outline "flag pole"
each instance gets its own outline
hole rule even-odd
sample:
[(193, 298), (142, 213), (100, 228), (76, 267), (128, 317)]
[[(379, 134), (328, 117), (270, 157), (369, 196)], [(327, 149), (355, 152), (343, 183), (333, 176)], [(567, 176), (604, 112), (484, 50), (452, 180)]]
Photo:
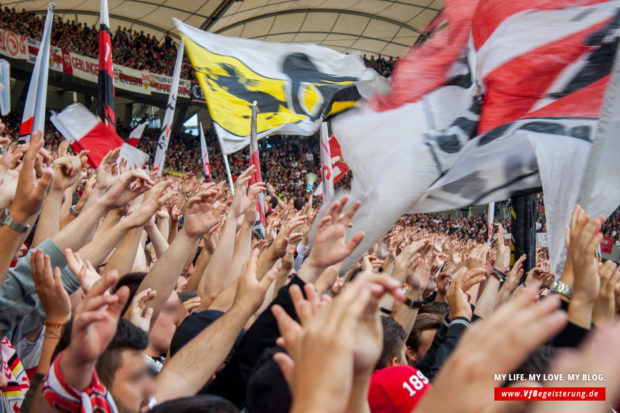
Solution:
[(329, 204), (333, 198), (334, 193), (333, 175), (331, 153), (329, 143), (329, 134), (327, 122), (323, 121), (321, 125), (320, 132), (320, 144), (321, 176), (323, 187), (323, 194), (325, 203)]
[(178, 92), (180, 75), (182, 70), (182, 64), (184, 48), (184, 42), (182, 39), (177, 50), (177, 55), (174, 69), (172, 82), (165, 112), (154, 161), (153, 170), (158, 176), (161, 176), (164, 168), (166, 155), (173, 123)]
[(492, 240), (494, 225), (495, 202), (491, 202), (488, 205), (487, 220), (488, 232), (487, 237), (487, 241), (489, 244)]
[(26, 143), (30, 141), (30, 137), (33, 132), (40, 131), (44, 131), (45, 123), (45, 116), (49, 66), (50, 43), (55, 3), (51, 2), (48, 5), (42, 36), (30, 81), (19, 132), (19, 141)]
[[(257, 118), (258, 108), (257, 103), (255, 100), (252, 104), (252, 108), (250, 142), (250, 165), (254, 165), (256, 169), (250, 181), (250, 185), (262, 181), (260, 166), (257, 132)], [(262, 192), (258, 194), (256, 207), (257, 211), (257, 220), (254, 227), (257, 232), (261, 234), (261, 235), (264, 240), (266, 223), (265, 216), (263, 199), (263, 194)]]
[(221, 140), (218, 134), (216, 133), (222, 154), (224, 162), (226, 173), (231, 192), (233, 195), (235, 194), (233, 182), (231, 172), (227, 155), (224, 150)]

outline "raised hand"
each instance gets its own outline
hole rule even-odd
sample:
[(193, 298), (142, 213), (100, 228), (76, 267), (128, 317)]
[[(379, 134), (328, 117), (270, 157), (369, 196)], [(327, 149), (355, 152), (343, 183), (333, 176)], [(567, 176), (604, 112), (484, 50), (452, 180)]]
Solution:
[(255, 205), (259, 193), (265, 191), (265, 184), (261, 182), (254, 184), (248, 188), (247, 183), (252, 176), (248, 172), (253, 171), (255, 167), (251, 167), (242, 174), (237, 181), (239, 185), (236, 188), (234, 197), (231, 205), (230, 210), (234, 218), (238, 218), (244, 214), (251, 206)]
[(210, 231), (218, 223), (218, 217), (214, 210), (212, 202), (214, 197), (217, 193), (217, 189), (215, 188), (215, 184), (211, 183), (202, 186), (197, 194), (190, 198), (185, 214), (185, 219), (183, 228), (183, 232), (191, 238), (197, 238)]
[(69, 267), (79, 280), (82, 289), (86, 294), (92, 287), (101, 277), (101, 276), (92, 265), (90, 261), (83, 262), (78, 252), (74, 252), (70, 249), (65, 249), (65, 257)]
[(53, 188), (56, 190), (64, 190), (75, 184), (82, 176), (82, 164), (79, 157), (75, 156), (65, 156), (55, 160), (52, 165), (54, 173), (54, 181)]
[(616, 265), (612, 260), (608, 260), (603, 265), (602, 263), (598, 265), (598, 273), (600, 280), (600, 289), (599, 294), (595, 302), (592, 313), (592, 322), (599, 327), (609, 320), (613, 319), (616, 305), (615, 300), (614, 288), (620, 279), (620, 272), (617, 271)]
[(100, 191), (104, 192), (111, 188), (114, 183), (116, 182), (119, 177), (118, 170), (115, 166), (120, 155), (120, 148), (116, 148), (105, 155), (97, 169), (96, 182), (96, 188)]
[(39, 212), (52, 182), (54, 175), (51, 169), (46, 168), (38, 180), (35, 173), (35, 161), (43, 145), (42, 134), (39, 130), (31, 135), (31, 141), (22, 163), (17, 185), (16, 192), (12, 203), (10, 207), (10, 216), (19, 223), (23, 224), (32, 216)]
[(161, 181), (154, 186), (153, 188), (146, 192), (143, 200), (140, 206), (127, 217), (125, 221), (130, 227), (135, 228), (145, 225), (169, 199), (173, 195), (167, 191), (171, 185), (171, 181)]
[(149, 307), (149, 304), (156, 298), (156, 292), (150, 288), (146, 288), (135, 295), (125, 314), (125, 318), (133, 324), (147, 333), (148, 333), (150, 329), (151, 319), (153, 315), (153, 308)]
[(463, 267), (455, 273), (452, 281), (448, 288), (447, 295), (447, 299), (450, 309), (450, 318), (463, 317), (471, 321), (472, 315), (472, 309), (470, 303), (471, 297), (468, 296), (467, 291), (473, 286), (480, 283), (486, 279), (485, 270), (480, 268), (476, 268), (472, 270), (469, 270), (465, 267)]
[(193, 172), (186, 175), (183, 180), (180, 187), (180, 193), (186, 196), (187, 196), (195, 189), (198, 184), (198, 182), (195, 178), (195, 174)]
[(277, 258), (278, 257), (282, 257), (286, 254), (287, 246), (295, 241), (299, 242), (302, 238), (302, 234), (293, 234), (292, 236), (292, 231), (297, 228), (304, 224), (306, 218), (302, 216), (295, 216), (286, 223), (284, 227), (277, 236), (274, 241), (271, 248), (272, 248)]
[(31, 272), (38, 297), (42, 307), (46, 315), (46, 322), (56, 324), (64, 324), (71, 318), (71, 304), (69, 296), (62, 283), (60, 268), (56, 267), (52, 275), (51, 261), (49, 255), (44, 255), (40, 249), (32, 252), (30, 259), (31, 265)]
[(115, 294), (107, 294), (109, 288), (117, 282), (119, 276), (115, 270), (106, 274), (94, 284), (84, 299), (78, 306), (75, 312), (71, 336), (71, 342), (63, 358), (68, 357), (76, 362), (85, 364), (95, 362), (105, 350), (114, 336), (122, 310), (128, 298), (129, 290), (126, 286), (121, 287)]
[(153, 180), (142, 170), (135, 170), (125, 173), (112, 185), (107, 193), (102, 198), (105, 206), (112, 208), (124, 206), (139, 195), (151, 189), (154, 184)]
[(364, 371), (363, 375), (369, 375), (380, 354), (382, 345), (381, 339), (382, 335), (378, 310), (378, 301), (386, 292), (397, 294), (398, 282), (387, 277), (371, 277), (366, 273), (360, 273), (330, 305), (324, 305), (310, 286), (306, 286), (308, 300), (304, 300), (298, 287), (291, 287), (291, 293), (301, 325), (288, 315), (282, 307), (276, 305), (272, 309), (282, 335), (278, 342), (287, 349), (288, 354), (279, 353), (274, 356), (288, 382), (293, 394), (293, 406), (291, 411), (314, 411), (329, 412), (344, 411), (352, 388), (354, 375)]
[(270, 271), (259, 281), (257, 278), (257, 264), (259, 252), (258, 249), (254, 249), (252, 252), (238, 283), (236, 294), (233, 306), (245, 309), (251, 314), (257, 311), (264, 301), (265, 295), (269, 287), (275, 278), (275, 268)]
[(559, 309), (559, 298), (549, 297), (536, 304), (537, 292), (527, 288), (519, 297), (495, 311), (487, 320), (476, 322), (467, 330), (433, 382), (433, 388), (426, 393), (420, 404), (416, 405), (416, 411), (425, 412), (474, 412), (485, 411), (493, 401), (493, 388), (498, 385), (494, 380), (494, 374), (509, 373), (514, 371), (534, 349), (558, 333), (566, 325), (566, 314)]
[(583, 302), (593, 303), (598, 297), (600, 282), (597, 272), (597, 261), (595, 256), (596, 250), (602, 239), (602, 234), (599, 233), (601, 225), (604, 220), (602, 216), (596, 219), (592, 220), (585, 213), (581, 207), (577, 205), (575, 209), (576, 213), (576, 218), (572, 224), (570, 232), (570, 243), (569, 256), (566, 258), (571, 260), (574, 274), (573, 289), (573, 295), (572, 299)]
[(345, 214), (341, 215), (345, 205), (350, 197), (346, 196), (340, 200), (333, 203), (328, 210), (317, 226), (315, 238), (311, 253), (307, 260), (310, 265), (324, 269), (343, 260), (354, 251), (364, 238), (364, 232), (359, 232), (354, 235), (348, 243), (345, 240), (347, 229), (353, 217), (361, 205), (359, 201), (355, 202)]

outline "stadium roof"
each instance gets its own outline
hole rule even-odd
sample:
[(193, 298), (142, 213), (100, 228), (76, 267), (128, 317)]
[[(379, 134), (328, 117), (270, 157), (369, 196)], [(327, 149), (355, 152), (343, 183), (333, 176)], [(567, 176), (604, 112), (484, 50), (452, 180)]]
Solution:
[[(255, 39), (286, 42), (309, 42), (324, 45), (342, 52), (357, 51), (371, 55), (400, 56), (413, 45), (423, 28), (436, 16), (443, 5), (444, 0), (205, 0), (108, 0), (111, 29), (115, 30), (118, 26), (127, 27), (153, 34), (160, 38), (167, 31), (175, 32), (171, 17), (179, 18), (188, 24), (221, 34)], [(56, 14), (66, 19), (90, 24), (98, 24), (100, 0), (56, 0)], [(48, 0), (12, 0), (2, 5), (44, 13), (47, 6)]]

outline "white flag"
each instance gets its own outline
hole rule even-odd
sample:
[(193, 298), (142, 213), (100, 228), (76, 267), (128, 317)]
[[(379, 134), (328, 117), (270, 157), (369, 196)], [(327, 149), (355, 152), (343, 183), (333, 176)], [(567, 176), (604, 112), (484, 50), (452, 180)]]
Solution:
[(184, 45), (182, 40), (178, 49), (171, 88), (162, 125), (161, 133), (158, 142), (154, 163), (153, 172), (157, 174), (157, 176), (161, 176), (164, 168), (166, 153), (169, 142), (176, 104), (183, 57)]
[(23, 142), (29, 142), (31, 133), (44, 130), (45, 114), (48, 79), (51, 30), (53, 21), (53, 16), (55, 7), (55, 3), (49, 3), (41, 41), (29, 85), (19, 135), (19, 140)]

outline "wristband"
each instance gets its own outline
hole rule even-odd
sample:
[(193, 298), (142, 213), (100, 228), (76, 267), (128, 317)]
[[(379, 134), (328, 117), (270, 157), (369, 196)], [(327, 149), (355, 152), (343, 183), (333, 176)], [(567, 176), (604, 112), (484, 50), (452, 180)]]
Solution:
[(379, 307), (379, 308), (381, 312), (389, 316), (390, 315), (391, 315), (393, 311), (390, 309), (388, 309), (382, 306)]
[(43, 323), (44, 326), (52, 328), (58, 328), (62, 329), (64, 327), (65, 323), (56, 323), (45, 321)]
[(21, 224), (14, 220), (9, 216), (9, 211), (5, 208), (3, 215), (0, 218), (0, 225), (4, 225), (9, 227), (15, 231), (19, 233), (24, 233), (28, 231), (30, 227), (30, 225)]
[(494, 278), (495, 278), (501, 283), (505, 282), (507, 276), (502, 272), (499, 270), (495, 268), (494, 268), (491, 274)]
[(420, 307), (425, 304), (424, 300), (423, 299), (413, 300), (409, 298), (406, 298), (403, 304), (411, 309), (421, 308)]

